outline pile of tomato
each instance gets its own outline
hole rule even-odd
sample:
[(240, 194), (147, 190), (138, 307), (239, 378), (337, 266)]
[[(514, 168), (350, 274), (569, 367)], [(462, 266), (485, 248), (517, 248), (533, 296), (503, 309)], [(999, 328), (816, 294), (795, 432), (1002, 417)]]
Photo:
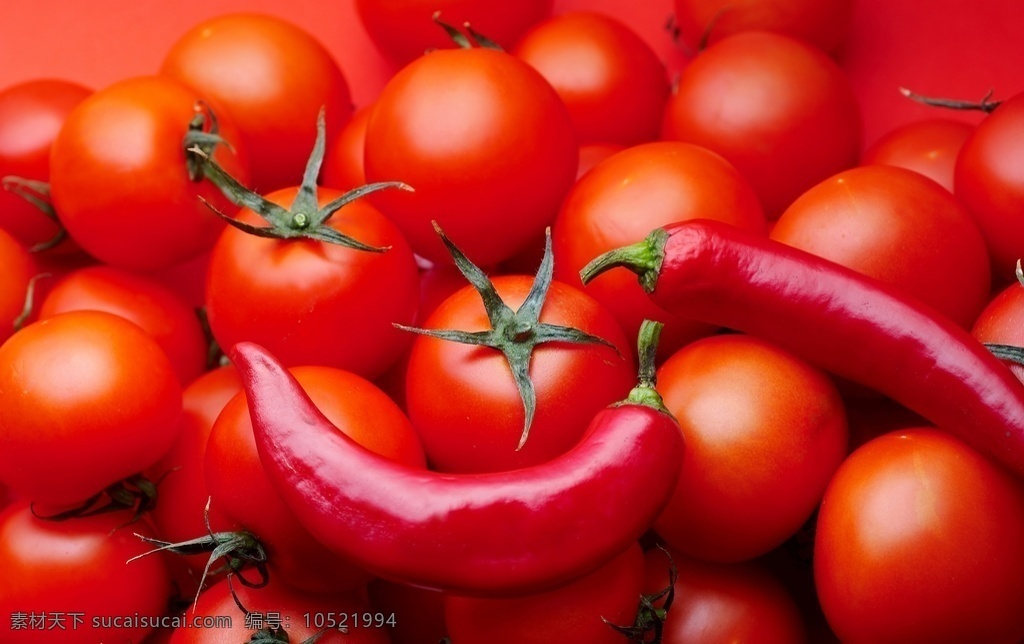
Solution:
[[(0, 631), (4, 642), (486, 643), (1020, 641), (1024, 636), (1024, 400), (1024, 96), (1011, 86), (985, 97), (922, 97), (932, 115), (865, 142), (858, 96), (834, 58), (846, 41), (854, 0), (675, 0), (672, 28), (688, 62), (677, 78), (629, 25), (598, 11), (553, 12), (551, 0), (492, 3), (355, 0), (362, 26), (396, 71), (373, 102), (354, 108), (345, 74), (322, 43), (284, 18), (230, 13), (197, 24), (177, 39), (153, 74), (94, 88), (45, 78), (0, 89)], [(686, 276), (684, 268), (714, 253), (733, 258), (734, 289), (721, 272)], [(950, 116), (949, 109), (981, 110), (978, 126)], [(785, 310), (785, 324), (762, 318)]]

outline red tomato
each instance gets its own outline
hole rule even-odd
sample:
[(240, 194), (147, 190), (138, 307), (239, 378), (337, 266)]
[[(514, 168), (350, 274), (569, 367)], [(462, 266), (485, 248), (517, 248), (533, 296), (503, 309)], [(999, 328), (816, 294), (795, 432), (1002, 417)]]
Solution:
[(206, 370), (207, 342), (196, 313), (176, 295), (159, 284), (145, 277), (111, 267), (94, 266), (80, 269), (69, 274), (52, 287), (40, 306), (39, 319), (45, 319), (68, 311), (88, 310), (103, 311), (117, 315), (137, 324), (154, 339), (170, 360), (182, 386), (186, 385)]
[(901, 288), (908, 294), (930, 305), (962, 326), (969, 326), (987, 300), (990, 290), (990, 264), (984, 240), (970, 215), (951, 194), (933, 181), (907, 169), (881, 165), (854, 168), (835, 175), (804, 193), (780, 216), (769, 237)]
[(760, 339), (742, 335), (724, 335), (700, 339), (671, 356), (658, 372), (658, 387), (669, 410), (677, 417), (683, 432), (686, 448), (675, 493), (653, 528), (673, 547), (690, 556), (709, 561), (736, 562), (752, 559), (773, 549), (797, 532), (816, 508), (832, 474), (846, 456), (847, 430), (844, 408), (834, 385), (825, 374)]
[(57, 505), (76, 504), (155, 463), (173, 443), (181, 413), (181, 389), (170, 362), (156, 342), (135, 324), (108, 312), (78, 311), (62, 314), (27, 326), (0, 346), (0, 479), (17, 493), (34, 501)]
[[(205, 475), (213, 506), (245, 529), (256, 535), (266, 548), (272, 578), (278, 578), (295, 587), (313, 591), (351, 589), (365, 583), (370, 576), (316, 541), (301, 525), (275, 491), (265, 473), (258, 454), (244, 394), (239, 394), (228, 403), (218, 417), (208, 438), (205, 457)], [(352, 373), (327, 367), (296, 367), (292, 372), (317, 406), (332, 422), (365, 447), (377, 453), (412, 467), (423, 467), (425, 462), (419, 439), (407, 418), (388, 397), (371, 383)]]
[(192, 88), (224, 110), (238, 127), (240, 144), (248, 153), (251, 171), (251, 183), (242, 182), (262, 194), (299, 183), (316, 136), (317, 113), (325, 108), (327, 132), (338, 132), (350, 117), (353, 109), (348, 86), (342, 71), (328, 50), (308, 32), (282, 19), (270, 15), (238, 13), (220, 16), (201, 22), (180, 37), (171, 47), (161, 66), (161, 73)]
[(334, 140), (328, 147), (320, 175), (320, 186), (342, 190), (350, 190), (367, 184), (364, 165), (364, 156), (367, 126), (373, 107), (373, 103), (357, 110), (349, 121), (337, 134)]
[(577, 173), (577, 181), (590, 170), (604, 160), (625, 149), (625, 147), (617, 144), (597, 143), (581, 145), (579, 151), (579, 163)]
[(127, 644), (140, 641), (164, 614), (171, 595), (171, 584), (162, 559), (154, 556), (128, 562), (132, 558), (147, 552), (151, 548), (132, 533), (151, 533), (143, 524), (122, 525), (131, 518), (124, 513), (107, 514), (61, 522), (42, 520), (34, 516), (27, 503), (18, 503), (6, 509), (0, 516), (0, 567), (3, 571), (3, 582), (0, 586), (0, 636), (6, 644), (92, 644), (99, 642)]
[(614, 143), (627, 146), (658, 139), (664, 107), (669, 95), (669, 83), (665, 67), (649, 44), (625, 24), (612, 17), (593, 12), (569, 12), (539, 23), (523, 36), (512, 53), (539, 71), (551, 84), (567, 106), (580, 143)]
[(675, 93), (668, 101), (662, 133), (664, 139), (687, 141), (714, 150), (731, 162), (753, 185), (770, 220), (775, 218), (802, 192), (827, 177), (856, 164), (859, 155), (861, 130), (859, 107), (848, 79), (834, 61), (817, 49), (786, 36), (765, 32), (745, 32), (726, 38), (704, 50), (682, 73)]
[[(80, 103), (67, 118), (51, 149), (51, 194), (57, 213), (73, 239), (86, 251), (103, 262), (124, 268), (155, 270), (195, 256), (211, 246), (224, 225), (199, 198), (222, 210), (230, 205), (209, 181), (193, 182), (188, 175), (183, 141), (200, 96), (168, 77), (129, 78), (102, 89)], [(221, 132), (233, 147), (218, 145), (213, 158), (244, 183), (248, 180), (243, 154), (228, 120), (220, 114)]]
[[(379, 254), (312, 240), (277, 240), (254, 236), (233, 228), (226, 229), (212, 252), (208, 275), (206, 305), (210, 326), (220, 346), (226, 349), (243, 340), (263, 345), (289, 366), (316, 364), (345, 368), (370, 378), (379, 375), (395, 362), (412, 339), (393, 327), (393, 323), (411, 324), (414, 318), (418, 294), (417, 268), (411, 251), (397, 228), (364, 200), (357, 200), (340, 209), (329, 221), (329, 226), (368, 245), (391, 248)], [(290, 207), (298, 189), (290, 187), (265, 196), (269, 201)], [(256, 214), (244, 208), (237, 218), (252, 225), (266, 225)], [(320, 205), (341, 196), (341, 191), (319, 189)]]
[(954, 193), (973, 215), (986, 240), (993, 263), (996, 282), (1005, 283), (1013, 279), (1013, 268), (1024, 247), (1024, 218), (1019, 216), (1024, 207), (1024, 113), (1024, 92), (1004, 102), (978, 126), (964, 144), (957, 159), (954, 177)]
[[(419, 336), (414, 340), (406, 378), (406, 400), (409, 416), (421, 437), (430, 466), (442, 471), (461, 472), (504, 471), (541, 463), (562, 454), (578, 442), (596, 412), (627, 395), (636, 380), (630, 345), (612, 317), (600, 304), (581, 291), (556, 281), (552, 283), (539, 322), (573, 327), (611, 342), (620, 352), (599, 344), (548, 343), (535, 348), (529, 372), (536, 391), (536, 413), (525, 445), (517, 451), (524, 424), (524, 406), (505, 355), (499, 350)], [(424, 328), (482, 331), (492, 328), (479, 295), (468, 285), (445, 300), (423, 324)], [(512, 310), (517, 310), (530, 291), (534, 279), (524, 276), (505, 276), (492, 279), (496, 291)]]
[(675, 24), (684, 42), (695, 51), (703, 40), (713, 43), (733, 34), (746, 31), (757, 30), (776, 32), (802, 40), (832, 54), (838, 53), (847, 39), (853, 14), (854, 0), (675, 0)]
[(757, 564), (714, 564), (691, 559), (671, 550), (671, 561), (661, 549), (650, 549), (645, 556), (645, 593), (656, 593), (668, 586), (670, 565), (674, 565), (678, 574), (674, 596), (664, 627), (662, 644), (698, 644), (722, 642), (756, 642), (766, 644), (798, 644), (809, 640), (797, 604), (778, 579)]
[[(997, 294), (980, 313), (974, 323), (971, 333), (980, 342), (1024, 347), (1024, 284), (1015, 281)], [(1009, 368), (1020, 381), (1024, 382), (1024, 365), (1009, 363)]]
[(638, 544), (634, 544), (618, 556), (580, 579), (550, 591), (523, 597), (498, 599), (451, 596), (445, 598), (445, 619), (451, 641), (463, 644), (545, 644), (549, 642), (586, 642), (590, 644), (621, 644), (626, 638), (604, 621), (623, 626), (632, 626), (636, 617), (644, 573), (643, 554)]
[[(59, 130), (72, 109), (93, 91), (70, 81), (51, 79), (40, 79), (17, 84), (0, 91), (0, 177), (13, 176), (45, 182), (49, 181), (50, 150)], [(10, 233), (22, 244), (29, 247), (51, 240), (58, 233), (58, 224), (44, 215), (33, 205), (9, 191), (0, 191), (0, 228)], [(60, 247), (62, 251), (74, 248), (73, 244), (62, 243)]]
[(430, 224), (434, 219), (471, 259), (486, 267), (514, 255), (543, 233), (575, 178), (579, 154), (569, 113), (557, 94), (538, 72), (510, 54), (480, 48), (437, 51), (412, 63), (395, 75), (383, 90), (370, 117), (366, 135), (365, 168), (367, 181), (405, 181), (416, 192), (380, 191), (369, 198), (402, 229), (414, 251), (433, 261), (451, 262), (447, 252)]
[(947, 434), (921, 428), (888, 434), (861, 447), (840, 467), (826, 492), (818, 518), (814, 555), (814, 571), (820, 602), (831, 627), (844, 642), (911, 642), (1020, 641), (1024, 634), (1024, 619), (1020, 611), (1024, 595), (1024, 490), (1017, 480)]
[(4, 342), (14, 331), (15, 322), (21, 315), (25, 306), (28, 287), (31, 279), (37, 272), (35, 262), (27, 249), (10, 234), (0, 228), (0, 266), (3, 266), (3, 275), (0, 281), (0, 343)]
[(366, 31), (380, 52), (397, 64), (403, 65), (421, 56), (429, 50), (453, 47), (452, 41), (432, 18), (435, 12), (440, 12), (440, 18), (448, 24), (461, 25), (468, 21), (475, 30), (504, 47), (511, 47), (529, 26), (549, 16), (554, 0), (519, 0), (515, 2), (479, 2), (475, 0), (356, 0), (356, 8)]
[[(654, 228), (678, 221), (695, 218), (717, 219), (757, 233), (765, 231), (765, 220), (755, 193), (735, 168), (718, 155), (698, 146), (675, 142), (658, 142), (627, 149), (606, 159), (581, 178), (569, 193), (555, 222), (553, 233), (556, 278), (573, 285), (581, 285), (579, 270), (603, 252), (640, 241)], [(586, 291), (611, 311), (628, 337), (635, 337), (644, 318), (666, 322), (658, 352), (666, 356), (684, 344), (713, 330), (709, 325), (672, 316), (653, 304), (637, 283), (635, 275), (624, 269), (615, 269), (599, 277), (586, 287)]]
[(948, 119), (936, 118), (912, 122), (897, 128), (884, 135), (866, 150), (861, 157), (861, 165), (892, 165), (913, 170), (934, 180), (952, 193), (954, 186), (954, 171), (957, 157), (964, 143), (974, 130), (974, 126), (965, 122)]

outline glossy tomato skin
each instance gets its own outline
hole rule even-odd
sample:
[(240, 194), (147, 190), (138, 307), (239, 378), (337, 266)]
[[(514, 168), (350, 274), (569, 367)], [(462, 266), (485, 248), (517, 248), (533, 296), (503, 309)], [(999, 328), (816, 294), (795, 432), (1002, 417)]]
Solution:
[[(577, 182), (566, 198), (555, 222), (552, 238), (556, 278), (570, 284), (583, 287), (578, 273), (586, 264), (604, 252), (642, 240), (651, 230), (673, 222), (696, 218), (717, 219), (762, 235), (766, 228), (764, 215), (753, 189), (734, 167), (717, 154), (699, 146), (677, 142), (656, 142), (636, 146), (613, 155), (595, 166)], [(712, 326), (670, 314), (653, 304), (637, 283), (635, 275), (624, 269), (613, 269), (587, 285), (585, 291), (611, 311), (628, 337), (635, 337), (644, 318), (654, 319), (665, 323), (659, 347), (660, 355), (667, 356), (686, 343), (713, 331)]]
[(435, 12), (440, 12), (440, 19), (451, 25), (460, 26), (468, 21), (475, 30), (505, 48), (510, 48), (531, 25), (545, 18), (552, 12), (553, 0), (520, 0), (516, 2), (479, 2), (475, 0), (356, 0), (356, 8), (366, 31), (380, 52), (396, 64), (404, 65), (424, 55), (428, 50), (454, 47), (454, 43), (432, 19)]
[[(1024, 285), (1015, 281), (997, 294), (979, 314), (972, 327), (971, 333), (980, 342), (987, 343), (1004, 344), (1014, 346), (1024, 346)], [(1009, 368), (1020, 381), (1024, 382), (1024, 366), (1016, 363), (1008, 363)]]
[[(204, 463), (206, 480), (213, 507), (235, 522), (234, 528), (246, 530), (256, 535), (266, 548), (271, 575), (294, 587), (317, 592), (352, 589), (366, 583), (370, 576), (317, 541), (305, 530), (275, 491), (260, 461), (244, 394), (238, 394), (228, 402), (218, 417), (208, 438)], [(352, 373), (333, 368), (308, 366), (293, 368), (292, 372), (317, 406), (333, 423), (366, 448), (411, 467), (425, 467), (425, 462), (420, 442), (409, 420), (387, 396), (368, 381)]]
[[(37, 79), (10, 86), (0, 92), (0, 177), (13, 176), (44, 182), (49, 180), (50, 150), (60, 128), (71, 110), (93, 91), (74, 82), (56, 79)], [(3, 190), (0, 194), (0, 228), (10, 233), (22, 244), (29, 247), (51, 240), (58, 231), (57, 223), (43, 215), (36, 207), (13, 193)], [(53, 250), (59, 252), (74, 251), (74, 246), (65, 242)]]
[(620, 644), (624, 637), (603, 620), (622, 626), (632, 626), (636, 616), (644, 573), (643, 552), (635, 542), (626, 550), (590, 573), (568, 584), (546, 592), (522, 597), (494, 599), (448, 595), (445, 599), (445, 621), (452, 641), (468, 644), (538, 644), (575, 641), (591, 644)]
[(968, 327), (988, 299), (990, 288), (989, 259), (984, 240), (971, 216), (951, 194), (933, 181), (909, 170), (875, 164), (846, 170), (814, 186), (799, 197), (783, 214), (772, 229), (771, 238), (812, 253), (901, 288), (908, 294), (930, 305), (962, 326)]
[(321, 171), (319, 184), (325, 187), (343, 190), (350, 190), (367, 184), (364, 161), (365, 153), (366, 130), (374, 104), (370, 104), (355, 111), (348, 123), (338, 132), (328, 147)]
[(533, 68), (509, 54), (487, 49), (438, 50), (413, 62), (395, 75), (380, 94), (366, 130), (365, 170), (367, 181), (404, 181), (416, 192), (382, 191), (371, 195), (372, 202), (400, 227), (416, 253), (433, 261), (451, 262), (430, 221), (436, 220), (448, 235), (477, 265), (492, 265), (515, 254), (543, 233), (554, 217), (563, 197), (574, 181), (578, 160), (578, 149), (569, 112), (550, 84)]
[[(230, 205), (209, 181), (195, 182), (188, 177), (183, 141), (200, 95), (167, 77), (150, 76), (123, 80), (96, 92), (79, 104), (68, 116), (51, 149), (50, 168), (52, 201), (64, 226), (79, 245), (98, 260), (118, 267), (141, 270), (157, 270), (199, 254), (211, 246), (224, 225), (200, 200), (200, 196), (221, 211)], [(221, 133), (232, 146), (217, 146), (214, 156), (218, 163), (244, 183), (249, 182), (244, 152), (226, 115), (219, 114)]]
[(15, 320), (20, 316), (24, 308), (29, 282), (37, 272), (36, 263), (27, 249), (16, 239), (4, 230), (0, 228), (0, 265), (4, 266), (3, 275), (0, 279), (0, 343), (6, 340), (14, 331)]
[[(418, 336), (413, 344), (406, 375), (406, 403), (410, 418), (422, 439), (427, 457), (433, 469), (452, 472), (482, 472), (511, 470), (545, 462), (567, 451), (579, 441), (597, 411), (626, 397), (635, 380), (631, 346), (611, 315), (597, 302), (579, 290), (556, 281), (551, 286), (539, 322), (576, 328), (609, 341), (616, 349), (602, 345), (553, 343), (541, 345), (534, 351), (530, 371), (536, 393), (536, 413), (525, 445), (517, 451), (524, 424), (523, 404), (504, 355), (498, 350)], [(422, 325), (429, 329), (456, 329), (473, 332), (491, 328), (479, 295), (468, 285), (445, 300)], [(497, 291), (510, 308), (516, 310), (528, 295), (534, 279), (524, 276), (500, 276), (492, 280)]]
[[(331, 227), (368, 245), (391, 248), (383, 253), (366, 252), (311, 240), (277, 240), (254, 236), (233, 228), (225, 230), (212, 252), (207, 281), (206, 308), (211, 329), (220, 346), (228, 348), (241, 341), (253, 341), (266, 347), (288, 366), (318, 364), (347, 369), (372, 378), (384, 372), (401, 354), (412, 338), (394, 328), (392, 323), (411, 324), (415, 315), (418, 293), (418, 274), (413, 255), (398, 229), (363, 199), (342, 207), (329, 221)], [(290, 188), (266, 195), (269, 201), (290, 207), (298, 189)], [(243, 210), (237, 218), (252, 225), (266, 225), (254, 212)], [(319, 189), (321, 206), (343, 194), (338, 190)]]
[(697, 340), (671, 356), (658, 371), (658, 386), (667, 406), (680, 423), (686, 445), (681, 472), (673, 497), (654, 525), (655, 531), (678, 551), (703, 560), (729, 563), (750, 560), (773, 549), (797, 532), (815, 510), (832, 474), (846, 456), (847, 428), (845, 413), (837, 390), (825, 374), (765, 341), (742, 335), (722, 335)]
[(958, 156), (954, 173), (954, 192), (975, 218), (988, 244), (997, 282), (1006, 283), (1012, 279), (1014, 264), (1021, 256), (1021, 249), (1024, 245), (1024, 220), (1018, 215), (1024, 208), (1024, 133), (1024, 92), (1007, 100), (981, 122), (964, 144)]
[(860, 150), (861, 125), (859, 106), (849, 81), (835, 62), (816, 48), (783, 35), (765, 32), (745, 32), (729, 37), (707, 48), (682, 72), (676, 91), (668, 101), (661, 134), (664, 139), (686, 141), (709, 148), (729, 160), (754, 187), (769, 219), (775, 219), (804, 190), (840, 171), (856, 164)]
[(206, 370), (207, 343), (197, 314), (175, 294), (147, 277), (107, 266), (90, 266), (70, 273), (53, 286), (40, 306), (39, 319), (45, 319), (66, 312), (80, 310), (105, 311), (122, 317), (138, 325), (155, 340), (168, 357), (183, 388)]
[(910, 122), (887, 133), (865, 150), (859, 162), (863, 165), (891, 165), (913, 170), (935, 181), (951, 192), (954, 190), (954, 174), (957, 157), (964, 143), (976, 127), (962, 121), (940, 118)]
[[(106, 514), (60, 522), (36, 519), (27, 503), (15, 503), (0, 514), (0, 565), (4, 571), (4, 583), (0, 585), (0, 609), (4, 616), (0, 629), (3, 641), (13, 644), (83, 643), (106, 642), (124, 644), (140, 641), (152, 629), (151, 625), (112, 623), (114, 617), (157, 619), (165, 614), (173, 590), (163, 560), (158, 556), (147, 557), (128, 563), (128, 559), (146, 553), (151, 548), (132, 533), (153, 536), (143, 522), (128, 528), (123, 526), (132, 517), (125, 513)], [(11, 627), (17, 613), (43, 615), (43, 623), (21, 629)]]
[(553, 86), (568, 108), (580, 143), (610, 143), (628, 146), (658, 139), (664, 107), (669, 95), (669, 83), (665, 67), (651, 47), (635, 32), (619, 20), (599, 13), (581, 11), (565, 13), (539, 23), (529, 30), (511, 52), (539, 71)]
[(1024, 597), (1024, 551), (1019, 547), (1024, 537), (1024, 491), (1017, 480), (947, 434), (929, 429), (913, 429), (886, 434), (862, 446), (841, 466), (826, 492), (818, 519), (814, 555), (814, 575), (822, 607), (832, 628), (843, 642), (898, 642), (1019, 641), (1024, 634), (1024, 621), (1018, 609)]
[(328, 50), (308, 32), (280, 18), (263, 14), (234, 13), (212, 18), (194, 26), (171, 46), (161, 66), (161, 73), (192, 88), (222, 108), (238, 127), (240, 145), (248, 151), (252, 183), (243, 183), (261, 194), (298, 184), (316, 136), (317, 114), (322, 107), (325, 111), (326, 131), (331, 134), (338, 132), (350, 117), (353, 109), (347, 82), (342, 71)]
[(0, 479), (13, 490), (31, 500), (55, 505), (77, 504), (111, 484), (139, 472), (156, 462), (173, 442), (181, 412), (181, 388), (168, 358), (152, 338), (136, 325), (111, 313), (77, 310), (37, 322), (19, 331), (0, 347)]

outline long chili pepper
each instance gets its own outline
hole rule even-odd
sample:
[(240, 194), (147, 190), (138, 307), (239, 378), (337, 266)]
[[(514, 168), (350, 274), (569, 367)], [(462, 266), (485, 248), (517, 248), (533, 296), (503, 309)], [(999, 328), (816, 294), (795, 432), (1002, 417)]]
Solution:
[(580, 444), (558, 458), (532, 468), (488, 474), (446, 474), (410, 468), (381, 457), (359, 446), (326, 420), (284, 368), (260, 346), (241, 342), (232, 352), (246, 392), (258, 449), (271, 481), (305, 527), (324, 544), (383, 577), (427, 587), (479, 595), (510, 595), (533, 592), (564, 583), (589, 571), (625, 549), (648, 529), (674, 490), (683, 451), (681, 431), (653, 388), (653, 350), (660, 324), (645, 327), (640, 381), (627, 400), (598, 412)]
[(715, 221), (693, 220), (653, 231), (644, 241), (603, 254), (580, 272), (585, 283), (612, 267), (623, 266), (637, 273), (653, 301), (670, 312), (756, 335), (777, 344), (831, 372), (877, 389), (1024, 477), (1024, 389), (1003, 364), (961, 328), (939, 314), (888, 285), (821, 258)]

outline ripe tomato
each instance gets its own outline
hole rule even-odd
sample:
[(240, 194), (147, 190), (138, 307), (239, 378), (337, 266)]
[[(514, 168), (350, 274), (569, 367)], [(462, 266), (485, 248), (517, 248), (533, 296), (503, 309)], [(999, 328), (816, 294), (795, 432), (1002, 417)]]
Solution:
[[(1024, 347), (1024, 284), (1015, 281), (1001, 291), (988, 303), (975, 320), (971, 333), (979, 342)], [(1024, 365), (1009, 362), (1008, 367), (1020, 381), (1024, 382)]]
[(529, 26), (548, 16), (552, 10), (553, 0), (519, 0), (515, 2), (479, 2), (475, 0), (355, 0), (358, 14), (367, 33), (381, 53), (397, 64), (403, 65), (421, 56), (429, 50), (453, 47), (452, 41), (432, 19), (435, 12), (440, 12), (440, 18), (450, 25), (461, 25), (468, 21), (475, 30), (504, 47), (511, 47)]
[(861, 165), (892, 165), (913, 170), (934, 180), (952, 193), (954, 189), (954, 172), (957, 157), (964, 143), (974, 130), (974, 126), (965, 122), (948, 119), (936, 118), (912, 122), (894, 129), (880, 138), (865, 151), (861, 158)]
[(980, 124), (964, 143), (957, 160), (954, 175), (954, 192), (974, 217), (986, 240), (993, 263), (995, 280), (1001, 284), (1013, 280), (1013, 268), (1024, 247), (1024, 218), (1019, 217), (1024, 204), (1024, 92), (1004, 102)]
[(349, 121), (337, 134), (327, 149), (320, 175), (319, 184), (325, 187), (343, 190), (350, 190), (367, 184), (364, 163), (366, 131), (373, 104), (358, 109)]
[(413, 62), (393, 77), (377, 100), (366, 131), (365, 169), (367, 181), (402, 181), (412, 186), (416, 192), (379, 191), (369, 198), (400, 227), (416, 253), (433, 261), (451, 261), (430, 223), (435, 219), (450, 237), (478, 264), (488, 266), (512, 256), (541, 235), (554, 217), (565, 194), (574, 181), (579, 152), (568, 111), (550, 84), (531, 66), (506, 53), (480, 48), (436, 51)]
[(854, 0), (675, 0), (675, 24), (684, 42), (695, 51), (703, 40), (713, 43), (739, 32), (758, 30), (776, 32), (802, 40), (832, 54), (839, 53), (847, 38), (853, 13)]
[(198, 318), (193, 310), (176, 295), (159, 284), (143, 276), (107, 266), (93, 266), (80, 269), (69, 274), (52, 287), (41, 304), (38, 318), (45, 319), (68, 311), (87, 310), (103, 311), (117, 315), (135, 323), (154, 339), (170, 360), (181, 385), (185, 386), (206, 370), (207, 343)]
[(669, 93), (669, 83), (665, 67), (651, 47), (637, 33), (615, 18), (594, 12), (569, 12), (538, 23), (523, 36), (512, 53), (539, 71), (551, 84), (567, 106), (580, 144), (593, 143), (612, 143), (627, 146), (657, 139), (660, 131), (662, 116)]
[[(598, 344), (547, 343), (535, 348), (529, 371), (536, 391), (536, 413), (525, 445), (517, 451), (524, 425), (524, 406), (505, 355), (497, 349), (462, 344), (418, 335), (412, 345), (406, 380), (406, 402), (409, 416), (421, 438), (431, 466), (441, 471), (462, 472), (504, 471), (541, 463), (562, 454), (579, 441), (596, 411), (627, 396), (636, 378), (629, 344), (610, 313), (584, 292), (556, 281), (552, 283), (539, 322), (572, 327), (608, 340), (617, 350)], [(479, 295), (468, 286), (451, 295), (421, 325), (428, 329), (453, 329), (474, 332), (492, 328)], [(512, 310), (517, 310), (529, 293), (534, 279), (524, 276), (501, 276), (493, 279), (494, 288)]]
[(19, 331), (0, 347), (0, 479), (15, 492), (31, 500), (58, 505), (80, 503), (107, 486), (139, 472), (156, 462), (173, 443), (181, 412), (181, 389), (169, 360), (154, 340), (135, 324), (113, 314), (95, 311), (74, 311), (39, 321)]
[[(205, 475), (213, 507), (256, 536), (266, 548), (271, 575), (295, 587), (317, 592), (355, 588), (369, 580), (368, 575), (315, 540), (302, 526), (277, 494), (263, 469), (257, 450), (245, 397), (241, 392), (229, 401), (217, 419), (207, 441), (205, 459)], [(386, 395), (369, 382), (352, 373), (327, 367), (296, 367), (292, 372), (317, 406), (333, 423), (366, 448), (412, 467), (423, 467), (425, 462), (419, 439), (407, 418)]]
[(843, 641), (897, 642), (1018, 641), (1024, 636), (1024, 622), (1019, 609), (1024, 598), (1024, 491), (1018, 481), (949, 435), (935, 430), (919, 429), (886, 434), (861, 447), (839, 468), (825, 495), (818, 518), (814, 555), (814, 573), (821, 605), (832, 628)]
[[(140, 616), (155, 621), (165, 613), (172, 589), (163, 560), (155, 556), (128, 562), (130, 558), (143, 554), (150, 548), (132, 533), (151, 534), (146, 525), (137, 523), (130, 528), (122, 527), (131, 518), (124, 513), (106, 514), (60, 522), (43, 520), (34, 516), (27, 503), (16, 503), (0, 514), (0, 567), (4, 572), (0, 592), (0, 634), (4, 642), (14, 644), (90, 644), (104, 642), (126, 644), (142, 640), (154, 624), (141, 624)], [(16, 629), (16, 621), (26, 625)], [(114, 622), (114, 617), (129, 621)]]
[(636, 617), (644, 573), (643, 554), (638, 544), (633, 544), (621, 554), (580, 579), (550, 591), (522, 597), (497, 599), (466, 597), (450, 595), (445, 598), (445, 620), (451, 641), (468, 644), (544, 644), (548, 642), (586, 642), (590, 644), (621, 644), (626, 638), (604, 621), (623, 626), (632, 626)]
[(15, 331), (14, 326), (18, 317), (22, 314), (30, 281), (37, 272), (36, 265), (28, 250), (10, 234), (0, 228), (0, 266), (4, 266), (3, 276), (0, 280), (0, 343), (4, 342)]
[[(654, 228), (678, 221), (695, 218), (718, 219), (756, 233), (763, 233), (766, 225), (758, 199), (750, 186), (734, 167), (718, 155), (704, 148), (679, 142), (655, 142), (627, 149), (606, 159), (581, 178), (566, 197), (553, 229), (556, 278), (580, 287), (579, 270), (603, 252), (640, 241)], [(713, 330), (709, 325), (671, 315), (653, 304), (637, 283), (634, 275), (625, 269), (614, 269), (596, 279), (585, 290), (611, 311), (628, 337), (635, 337), (644, 318), (665, 322), (658, 353), (666, 356), (684, 344)]]
[[(88, 253), (106, 263), (125, 268), (155, 270), (195, 256), (211, 246), (224, 225), (201, 201), (200, 197), (221, 210), (229, 204), (209, 181), (193, 182), (188, 175), (183, 141), (200, 95), (169, 78), (153, 76), (123, 80), (94, 93), (69, 114), (51, 149), (51, 195), (59, 217), (73, 239)], [(226, 115), (218, 114), (222, 133), (232, 146), (218, 145), (213, 158), (244, 183), (248, 180), (245, 157)]]
[[(0, 92), (0, 177), (13, 176), (45, 182), (49, 181), (50, 149), (67, 115), (93, 91), (70, 81), (51, 79), (39, 79), (10, 86)], [(22, 244), (29, 247), (52, 240), (58, 231), (58, 224), (44, 215), (33, 205), (16, 195), (5, 190), (0, 192), (0, 228), (10, 233)], [(74, 244), (60, 243), (61, 252), (74, 249)]]
[[(329, 221), (329, 226), (368, 245), (391, 248), (383, 253), (366, 252), (314, 240), (278, 240), (254, 236), (233, 228), (227, 229), (215, 245), (210, 262), (207, 284), (206, 306), (210, 326), (220, 346), (228, 348), (243, 340), (262, 344), (288, 366), (315, 364), (344, 368), (371, 378), (384, 372), (401, 354), (412, 338), (394, 328), (393, 323), (410, 324), (414, 318), (418, 294), (417, 269), (413, 255), (398, 229), (363, 199), (344, 206)], [(289, 187), (265, 196), (269, 201), (290, 207), (298, 189)], [(266, 225), (255, 213), (244, 208), (236, 218), (252, 225)], [(322, 205), (342, 195), (338, 190), (320, 189), (318, 202)]]
[(840, 173), (818, 184), (799, 197), (780, 217), (770, 234), (771, 238), (822, 257), (901, 288), (908, 294), (930, 305), (962, 326), (968, 327), (987, 300), (990, 290), (990, 264), (984, 240), (975, 223), (960, 203), (947, 191), (933, 181), (912, 171), (897, 167), (876, 165), (854, 168)]
[(704, 50), (681, 74), (676, 92), (667, 103), (662, 133), (664, 139), (686, 141), (709, 148), (729, 160), (754, 187), (769, 218), (774, 220), (800, 193), (826, 178), (855, 164), (859, 156), (861, 130), (859, 106), (849, 81), (835, 62), (816, 48), (786, 36), (765, 32), (747, 32), (728, 37)]
[(655, 531), (676, 549), (692, 557), (710, 561), (733, 562), (748, 560), (770, 551), (798, 531), (817, 507), (828, 481), (845, 456), (847, 440), (846, 416), (836, 388), (825, 374), (765, 341), (742, 335), (722, 335), (697, 340), (671, 356), (658, 372), (658, 386), (666, 405), (680, 423), (686, 446), (680, 477), (674, 495), (654, 525)]
[(190, 87), (225, 111), (238, 128), (240, 145), (248, 152), (252, 183), (242, 183), (262, 194), (299, 183), (316, 135), (317, 113), (324, 107), (328, 132), (338, 132), (350, 117), (353, 109), (346, 79), (329, 51), (308, 32), (280, 18), (263, 14), (238, 13), (220, 16), (201, 22), (180, 37), (170, 48), (161, 66), (161, 73)]

